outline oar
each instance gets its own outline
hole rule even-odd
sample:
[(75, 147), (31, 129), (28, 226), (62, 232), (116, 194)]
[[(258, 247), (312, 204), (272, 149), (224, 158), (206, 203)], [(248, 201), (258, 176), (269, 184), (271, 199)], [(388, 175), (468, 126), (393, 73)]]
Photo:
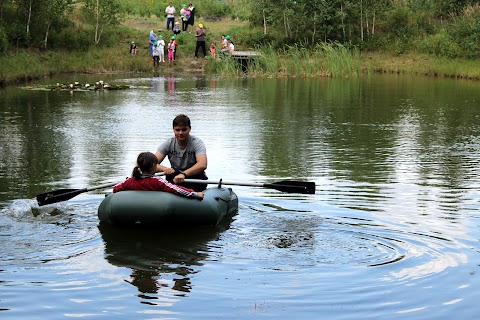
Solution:
[[(121, 182), (114, 182), (93, 187), (89, 187), (81, 189), (60, 189), (37, 195), (36, 198), (39, 206), (60, 202), (66, 201), (82, 193), (88, 192), (94, 190), (106, 188), (113, 186)], [(164, 173), (158, 173), (155, 175), (159, 176), (164, 175)]]
[(228, 185), (245, 186), (260, 187), (269, 188), (284, 192), (291, 193), (311, 194), (315, 194), (315, 182), (295, 181), (282, 181), (271, 183), (254, 183), (234, 182), (230, 182), (221, 180), (217, 181), (212, 180), (184, 179), (185, 183), (208, 184)]

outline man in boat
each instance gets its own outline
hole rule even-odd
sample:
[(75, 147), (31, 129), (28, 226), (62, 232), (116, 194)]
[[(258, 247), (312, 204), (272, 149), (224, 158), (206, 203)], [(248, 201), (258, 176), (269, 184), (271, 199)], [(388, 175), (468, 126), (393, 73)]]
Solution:
[[(202, 140), (190, 134), (191, 128), (191, 123), (189, 117), (183, 114), (179, 114), (173, 121), (173, 130), (174, 136), (168, 139), (159, 145), (155, 154), (158, 160), (157, 168), (156, 172), (164, 172), (168, 181), (190, 188), (198, 192), (206, 189), (207, 184), (199, 184), (195, 183), (189, 184), (184, 182), (185, 178), (207, 180), (208, 178), (205, 173), (207, 166), (207, 161), (206, 148)], [(166, 167), (161, 164), (167, 156), (172, 167)]]

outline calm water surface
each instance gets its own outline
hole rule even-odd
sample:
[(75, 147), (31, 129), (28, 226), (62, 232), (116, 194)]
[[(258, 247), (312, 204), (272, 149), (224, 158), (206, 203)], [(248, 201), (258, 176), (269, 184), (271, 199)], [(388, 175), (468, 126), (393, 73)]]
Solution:
[[(0, 290), (0, 319), (213, 319), (475, 319), (480, 312), (480, 210), (478, 190), (480, 185), (480, 83), (404, 76), (375, 76), (359, 80), (329, 79), (228, 79), (116, 75), (47, 79), (35, 84), (105, 81), (133, 86), (130, 90), (103, 92), (52, 92), (11, 88), (0, 90)], [(316, 181), (316, 195), (285, 194), (265, 188), (233, 187), (240, 199), (239, 211), (214, 228), (139, 231), (118, 229), (98, 224), (97, 208), (108, 189), (84, 193), (67, 202), (39, 208), (34, 199), (37, 194), (60, 188), (81, 188), (121, 181), (129, 175), (139, 152), (154, 151), (160, 142), (172, 135), (171, 120), (179, 113), (187, 113), (192, 120), (192, 133), (205, 140), (209, 157), (208, 178), (244, 182), (270, 182), (287, 179)]]

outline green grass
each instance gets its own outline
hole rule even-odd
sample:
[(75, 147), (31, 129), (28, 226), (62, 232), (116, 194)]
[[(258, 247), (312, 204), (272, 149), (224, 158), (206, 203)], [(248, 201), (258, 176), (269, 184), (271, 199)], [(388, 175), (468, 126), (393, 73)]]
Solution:
[[(255, 50), (261, 52), (261, 56), (250, 65), (247, 75), (257, 77), (353, 77), (374, 72), (416, 74), (474, 79), (480, 80), (480, 62), (475, 60), (446, 59), (423, 54), (413, 54), (395, 55), (377, 52), (362, 52), (337, 44), (319, 44), (312, 49), (305, 49), (301, 44), (288, 47), (282, 51), (275, 50), (270, 45), (259, 48), (249, 48), (247, 43), (235, 41), (236, 50)], [(69, 73), (136, 72), (152, 72), (153, 65), (148, 53), (148, 32), (153, 29), (158, 34), (162, 34), (167, 42), (171, 35), (171, 31), (165, 32), (163, 18), (151, 17), (138, 17), (130, 16), (123, 22), (122, 37), (113, 46), (106, 48), (92, 48), (84, 52), (74, 52), (55, 50), (45, 52), (29, 49), (15, 50), (0, 56), (0, 86), (26, 81), (56, 74)], [(171, 66), (161, 66), (159, 72), (178, 73), (205, 72), (223, 76), (234, 76), (243, 75), (240, 66), (231, 59), (193, 59), (195, 48), (195, 39), (192, 33), (182, 33), (178, 36), (179, 46), (177, 61)], [(222, 34), (231, 34), (234, 40), (245, 39), (243, 32), (248, 29), (246, 23), (231, 20), (207, 21), (199, 16), (197, 24), (201, 22), (207, 27), (207, 48), (212, 41), (216, 41), (218, 53)], [(131, 56), (128, 52), (129, 44), (133, 39), (139, 47), (138, 56)]]
[(362, 68), (363, 72), (397, 73), (404, 74), (413, 74), (433, 76), (461, 78), (477, 80), (480, 80), (480, 64), (478, 60), (455, 59), (441, 58), (423, 54), (406, 54), (398, 56), (379, 52), (367, 52), (361, 54), (362, 62)]

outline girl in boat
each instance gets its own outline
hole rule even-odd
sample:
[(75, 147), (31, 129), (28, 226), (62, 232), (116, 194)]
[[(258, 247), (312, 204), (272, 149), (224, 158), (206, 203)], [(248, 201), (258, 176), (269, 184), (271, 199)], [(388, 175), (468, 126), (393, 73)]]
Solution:
[(192, 189), (186, 188), (169, 182), (163, 179), (154, 176), (158, 160), (154, 153), (148, 152), (141, 152), (137, 159), (137, 164), (133, 170), (132, 177), (117, 185), (113, 189), (114, 193), (119, 191), (132, 190), (155, 191), (161, 191), (173, 193), (182, 196), (202, 200), (204, 196), (203, 192), (196, 192)]

